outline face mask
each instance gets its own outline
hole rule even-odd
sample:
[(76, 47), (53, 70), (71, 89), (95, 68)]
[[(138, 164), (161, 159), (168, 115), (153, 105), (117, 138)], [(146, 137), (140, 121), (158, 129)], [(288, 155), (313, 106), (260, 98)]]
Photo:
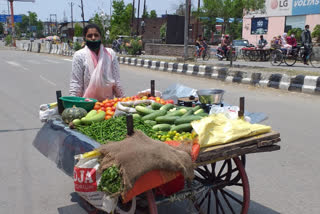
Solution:
[(94, 51), (99, 49), (101, 44), (101, 40), (94, 41), (86, 40), (86, 44), (90, 50)]
[(293, 38), (296, 36), (292, 35), (290, 36)]

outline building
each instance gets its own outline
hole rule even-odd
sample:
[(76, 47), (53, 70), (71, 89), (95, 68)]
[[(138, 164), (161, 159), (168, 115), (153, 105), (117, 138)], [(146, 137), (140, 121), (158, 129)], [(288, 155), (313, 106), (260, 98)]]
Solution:
[(306, 24), (310, 25), (310, 31), (312, 31), (316, 25), (320, 25), (320, 0), (266, 0), (265, 10), (264, 12), (258, 11), (250, 12), (244, 16), (243, 21), (243, 38), (249, 40), (249, 42), (255, 45), (258, 43), (259, 37), (260, 35), (264, 35), (264, 37), (269, 43), (274, 36), (283, 35), (284, 32), (287, 32), (291, 29), (295, 28), (299, 28), (303, 29)]

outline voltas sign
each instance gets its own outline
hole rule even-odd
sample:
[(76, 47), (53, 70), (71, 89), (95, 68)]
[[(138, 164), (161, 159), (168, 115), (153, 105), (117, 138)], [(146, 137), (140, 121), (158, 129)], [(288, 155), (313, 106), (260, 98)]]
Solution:
[(266, 0), (266, 8), (267, 16), (285, 16), (315, 14), (320, 14), (320, 0)]
[(320, 0), (293, 0), (292, 15), (298, 15), (315, 14), (320, 14)]
[(266, 11), (268, 16), (290, 16), (292, 13), (292, 6), (293, 0), (266, 0)]

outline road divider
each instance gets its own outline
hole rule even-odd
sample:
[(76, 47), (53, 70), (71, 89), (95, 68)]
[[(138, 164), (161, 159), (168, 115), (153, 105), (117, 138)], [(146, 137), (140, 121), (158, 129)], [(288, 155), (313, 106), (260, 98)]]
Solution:
[(235, 70), (234, 68), (231, 69), (227, 67), (199, 65), (170, 62), (160, 61), (155, 61), (147, 59), (140, 59), (129, 57), (118, 57), (119, 63), (127, 65), (141, 67), (167, 72), (183, 74), (193, 76), (197, 76), (201, 77), (214, 79), (223, 81), (231, 83), (238, 83), (247, 84), (259, 87), (265, 87), (284, 90), (288, 91), (292, 91), (320, 95), (320, 76), (309, 76), (303, 75), (291, 76), (284, 74), (278, 73), (274, 73), (256, 72)]
[[(248, 71), (241, 71), (236, 68), (232, 68), (219, 66), (199, 65), (171, 62), (134, 58), (136, 57), (118, 57), (119, 63), (127, 65), (147, 68), (160, 71), (169, 72), (214, 79), (232, 83), (238, 83), (247, 84), (259, 87), (266, 87), (284, 90), (320, 95), (320, 76), (308, 76), (304, 75), (290, 76), (285, 74), (279, 73), (256, 72)], [(67, 43), (57, 44), (53, 44), (49, 42), (41, 43), (32, 42), (34, 43), (23, 43), (17, 46), (19, 50), (55, 54), (67, 56), (73, 56), (74, 52)]]

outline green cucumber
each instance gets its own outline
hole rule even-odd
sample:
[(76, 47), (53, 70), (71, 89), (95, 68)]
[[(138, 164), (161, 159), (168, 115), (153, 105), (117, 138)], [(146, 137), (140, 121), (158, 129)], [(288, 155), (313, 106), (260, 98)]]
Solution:
[(145, 120), (144, 123), (149, 125), (152, 126), (156, 125), (158, 123), (156, 121), (150, 120)]
[(209, 116), (209, 114), (204, 112), (203, 113), (199, 113), (195, 115), (197, 116), (205, 117)]
[(160, 124), (164, 124), (162, 123), (169, 124), (174, 124), (175, 120), (179, 119), (181, 117), (177, 116), (169, 116), (165, 115), (167, 116), (160, 116), (155, 119), (156, 122)]
[(167, 104), (163, 106), (159, 109), (162, 110), (168, 111), (176, 106), (173, 105), (173, 104)]
[(85, 118), (89, 118), (97, 114), (97, 110), (92, 110), (88, 113), (87, 114), (85, 117)]
[(75, 126), (80, 125), (81, 125), (81, 120), (79, 119), (74, 119), (72, 122)]
[(92, 122), (96, 122), (103, 121), (105, 118), (105, 114), (107, 114), (103, 111), (100, 111), (100, 112), (93, 116), (89, 118), (83, 118), (81, 119), (81, 123), (88, 125), (94, 123)]
[(194, 107), (193, 110), (195, 112), (201, 108), (201, 107), (202, 106), (198, 105)]
[(187, 116), (176, 120), (175, 123), (175, 125), (185, 124), (186, 123), (190, 123), (195, 120), (199, 120), (203, 118), (200, 116), (190, 115), (192, 116)]
[(187, 114), (187, 110), (185, 109), (179, 109), (181, 110), (177, 110), (172, 112), (168, 112), (167, 115), (168, 116), (181, 116), (185, 114), (186, 112)]
[(152, 113), (142, 117), (142, 120), (156, 120), (154, 119), (160, 116), (164, 116), (166, 113), (166, 111), (162, 110), (158, 110), (156, 111), (155, 111)]
[(193, 114), (194, 113), (193, 109), (189, 109), (182, 117), (183, 118), (187, 116), (189, 116)]
[(195, 111), (194, 114), (195, 115), (199, 114), (200, 113), (204, 113), (204, 110), (202, 109), (198, 109), (200, 110)]
[(191, 132), (193, 128), (192, 127), (190, 123), (184, 123), (186, 124), (182, 124), (175, 126), (173, 126), (170, 130), (170, 131), (185, 132)]
[(132, 113), (133, 119), (137, 119), (142, 117), (138, 114), (133, 114)]
[(155, 102), (154, 101), (151, 105), (151, 108), (154, 110), (159, 110), (163, 105), (159, 103)]
[(140, 106), (136, 106), (135, 108), (138, 113), (144, 115), (150, 114), (154, 112), (155, 111), (151, 109), (146, 107)]
[(152, 129), (156, 131), (170, 131), (171, 127), (171, 125), (169, 124), (159, 124), (152, 127)]

